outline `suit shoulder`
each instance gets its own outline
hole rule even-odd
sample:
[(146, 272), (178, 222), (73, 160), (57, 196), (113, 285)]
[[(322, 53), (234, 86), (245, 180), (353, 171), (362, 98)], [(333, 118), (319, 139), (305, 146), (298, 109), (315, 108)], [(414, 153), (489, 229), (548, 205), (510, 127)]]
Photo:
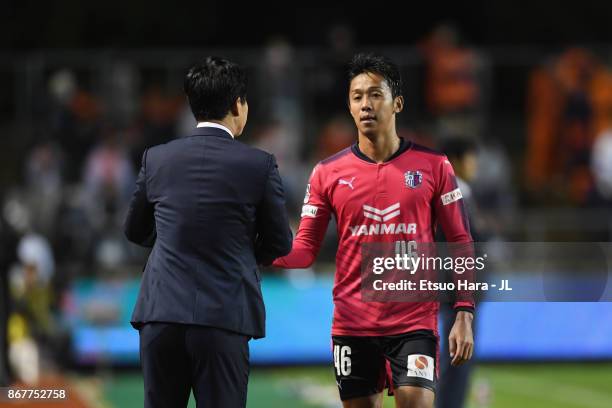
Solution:
[(180, 138), (176, 138), (163, 143), (161, 143), (147, 147), (146, 149), (147, 155), (148, 156), (152, 154), (156, 154), (161, 152), (167, 149), (175, 146), (179, 143), (181, 139)]
[(236, 141), (237, 149), (241, 149), (246, 152), (250, 154), (254, 157), (265, 159), (268, 159), (273, 156), (272, 154), (261, 149), (243, 143), (238, 141)]
[[(233, 158), (232, 162), (238, 162), (248, 166), (265, 167), (271, 160), (272, 154), (251, 146), (245, 144), (236, 140), (216, 138), (210, 138), (212, 143), (224, 145), (223, 150), (232, 153), (228, 158)], [(167, 157), (167, 155), (184, 151), (190, 148), (186, 145), (190, 144), (191, 137), (182, 137), (160, 144), (147, 148), (147, 157)]]
[(261, 149), (242, 143), (237, 141), (232, 148), (235, 154), (235, 158), (240, 161), (246, 164), (250, 163), (252, 165), (268, 167), (269, 163), (273, 160), (274, 155)]
[(158, 155), (161, 150), (162, 150), (165, 143), (164, 144), (160, 144), (146, 147), (142, 153), (142, 157), (143, 161), (146, 165), (151, 162), (152, 158)]

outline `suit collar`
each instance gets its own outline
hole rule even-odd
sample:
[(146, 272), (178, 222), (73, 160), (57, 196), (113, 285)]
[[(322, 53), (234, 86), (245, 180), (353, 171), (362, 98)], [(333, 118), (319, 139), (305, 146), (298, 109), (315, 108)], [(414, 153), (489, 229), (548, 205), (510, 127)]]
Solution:
[(219, 128), (226, 131), (228, 133), (234, 138), (234, 136), (231, 130), (223, 124), (214, 122), (205, 121), (203, 122), (198, 122), (196, 127), (200, 128), (201, 127), (210, 127)]
[(228, 139), (233, 140), (232, 136), (229, 133), (222, 129), (213, 127), (203, 127), (197, 128), (197, 127), (192, 130), (192, 132), (186, 136), (211, 136), (220, 137)]

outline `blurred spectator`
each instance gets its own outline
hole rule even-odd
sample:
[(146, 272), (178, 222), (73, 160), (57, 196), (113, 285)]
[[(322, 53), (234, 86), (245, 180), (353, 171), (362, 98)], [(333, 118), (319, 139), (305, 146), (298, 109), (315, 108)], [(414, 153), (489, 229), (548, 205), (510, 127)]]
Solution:
[(49, 80), (48, 87), (49, 92), (55, 104), (55, 108), (52, 113), (51, 132), (53, 138), (57, 140), (66, 157), (66, 177), (68, 181), (76, 181), (80, 174), (84, 157), (95, 142), (102, 113), (102, 107), (97, 97), (83, 88), (78, 82), (75, 74), (69, 70), (60, 70), (52, 75)]
[(593, 146), (592, 151), (591, 170), (595, 181), (594, 188), (589, 199), (589, 203), (594, 206), (603, 207), (612, 207), (612, 129), (608, 129), (599, 135)]
[(137, 127), (131, 135), (131, 149), (130, 154), (132, 162), (135, 168), (139, 167), (145, 148), (168, 142), (176, 137), (177, 124), (185, 105), (185, 98), (181, 95), (174, 92), (169, 92), (161, 85), (157, 83), (153, 83), (145, 87), (141, 97), (141, 113)]
[(99, 229), (111, 226), (117, 226), (121, 225), (123, 214), (131, 195), (135, 178), (135, 174), (127, 151), (119, 139), (121, 134), (120, 129), (106, 128), (101, 143), (88, 155), (83, 177), (86, 204), (92, 225)]
[(53, 236), (53, 245), (56, 252), (57, 262), (62, 265), (55, 281), (55, 287), (59, 290), (66, 288), (75, 277), (89, 275), (94, 271), (91, 267), (91, 262), (94, 245), (99, 242), (93, 223), (98, 226), (105, 221), (97, 219), (92, 220), (93, 214), (87, 212), (91, 207), (91, 198), (84, 192), (80, 186), (65, 189), (62, 204), (59, 209), (55, 232)]
[(11, 305), (9, 293), (8, 271), (11, 265), (15, 262), (17, 254), (18, 234), (15, 230), (6, 220), (4, 214), (0, 214), (0, 219), (0, 387), (7, 387), (11, 382), (9, 371), (8, 350), (8, 325), (9, 313)]
[(299, 161), (303, 143), (304, 130), (303, 121), (303, 113), (300, 76), (300, 65), (295, 63), (294, 49), (284, 37), (276, 37), (268, 41), (263, 51), (263, 62), (257, 65), (257, 80), (251, 82), (256, 99), (254, 103), (250, 105), (249, 118), (253, 117), (255, 128), (251, 127), (246, 133), (255, 136), (255, 146), (272, 153), (276, 156), (286, 193), (288, 208), (297, 211), (298, 205), (301, 201), (302, 186), (307, 176), (303, 175), (304, 169)]
[(606, 209), (610, 222), (606, 223), (602, 221), (602, 234), (598, 236), (593, 236), (592, 239), (599, 241), (610, 241), (612, 238), (612, 128), (606, 130), (598, 136), (593, 146), (591, 158), (591, 170), (594, 181), (594, 185), (588, 196), (587, 204), (592, 207), (597, 208)]
[(294, 50), (290, 43), (282, 36), (269, 40), (263, 51), (263, 61), (258, 66), (257, 80), (253, 84), (257, 97), (253, 112), (253, 120), (281, 120), (286, 121), (299, 128), (302, 114), (300, 80), (300, 65), (295, 64)]
[(429, 111), (436, 115), (441, 114), (460, 112), (473, 109), (478, 104), (480, 96), (477, 79), (477, 59), (475, 54), (472, 50), (459, 46), (459, 35), (453, 26), (442, 25), (435, 28), (431, 34), (421, 46), (427, 61), (426, 92), (426, 101)]
[(532, 72), (530, 80), (527, 105), (528, 113), (528, 147), (525, 165), (526, 183), (528, 190), (534, 199), (546, 202), (548, 197), (558, 204), (564, 202), (585, 205), (588, 193), (592, 188), (592, 178), (589, 170), (592, 147), (597, 134), (609, 126), (610, 117), (609, 113), (612, 109), (612, 79), (607, 69), (599, 63), (593, 55), (584, 49), (571, 48)]
[(447, 156), (453, 167), (455, 173), (458, 186), (461, 190), (464, 201), (468, 207), (470, 214), (476, 210), (476, 206), (470, 185), (475, 179), (478, 172), (478, 153), (476, 143), (469, 139), (453, 138), (447, 141), (442, 147), (442, 152)]
[(475, 226), (479, 230), (480, 238), (484, 241), (489, 241), (500, 239), (508, 234), (507, 227), (516, 215), (517, 197), (513, 175), (513, 166), (505, 150), (501, 144), (492, 142), (478, 144), (478, 164), (479, 170), (470, 184), (475, 201), (478, 206), (478, 215)]
[(26, 190), (28, 205), (32, 219), (32, 227), (47, 237), (53, 236), (58, 210), (62, 200), (63, 176), (62, 167), (63, 163), (61, 153), (59, 149), (53, 142), (48, 141), (39, 144), (33, 148), (26, 160), (25, 167)]
[(137, 114), (139, 98), (138, 91), (138, 71), (132, 64), (122, 61), (113, 61), (108, 67), (109, 73), (103, 78), (104, 84), (101, 90), (105, 103), (105, 116), (108, 120), (125, 125), (131, 122)]
[[(470, 230), (473, 240), (477, 242), (482, 241), (479, 231), (479, 215), (470, 184), (475, 178), (478, 171), (477, 145), (472, 140), (457, 138), (451, 138), (443, 145), (442, 150), (447, 156), (454, 169), (458, 186), (461, 192), (470, 223)], [(445, 341), (440, 354), (440, 376), (438, 384), (435, 403), (437, 408), (460, 408), (464, 406), (469, 389), (474, 360), (470, 360), (460, 366), (454, 366), (450, 364), (448, 341)], [(452, 303), (442, 302), (440, 306), (440, 319), (443, 336), (447, 336), (453, 326), (456, 313), (452, 307)], [(476, 334), (477, 324), (477, 319), (473, 320), (473, 330)]]
[(353, 29), (348, 25), (343, 23), (337, 23), (332, 25), (327, 34), (327, 49), (322, 59), (313, 67), (313, 73), (307, 85), (309, 90), (312, 94), (313, 101), (312, 112), (315, 118), (324, 121), (329, 120), (332, 116), (347, 112), (347, 86), (337, 86), (341, 84), (347, 84), (347, 64), (353, 56), (355, 49)]
[(304, 188), (308, 175), (304, 165), (299, 162), (299, 153), (297, 143), (299, 130), (295, 126), (291, 126), (290, 122), (274, 120), (266, 124), (251, 132), (254, 140), (253, 145), (275, 155), (285, 190), (288, 211), (295, 216), (299, 216), (304, 192)]
[(17, 250), (18, 258), (21, 263), (34, 270), (36, 274), (29, 277), (44, 285), (49, 284), (55, 272), (55, 262), (52, 250), (46, 238), (38, 234), (28, 233), (20, 240)]
[(147, 142), (151, 144), (158, 144), (172, 139), (172, 127), (175, 123), (184, 104), (184, 98), (180, 95), (166, 91), (160, 84), (153, 84), (144, 89), (141, 99), (141, 103), (142, 117), (146, 125), (151, 127), (147, 136)]
[(436, 133), (441, 134), (457, 132), (479, 135), (482, 120), (483, 100), (481, 85), (484, 76), (482, 59), (475, 51), (460, 44), (459, 34), (453, 26), (445, 24), (436, 27), (419, 46), (425, 60), (425, 96), (426, 108), (436, 123)]
[(141, 108), (140, 115), (134, 127), (129, 129), (124, 129), (129, 151), (130, 160), (134, 168), (139, 168), (141, 164), (142, 154), (147, 147), (167, 142), (175, 138), (178, 130), (188, 125), (189, 121), (184, 118), (186, 114), (190, 115), (184, 97), (176, 93), (167, 91), (164, 87), (157, 82), (153, 82), (145, 87), (141, 96)]
[(38, 234), (28, 233), (21, 240), (17, 249), (19, 263), (10, 270), (10, 290), (13, 307), (9, 320), (9, 359), (18, 380), (31, 384), (37, 383), (40, 376), (40, 349), (43, 344), (48, 344), (50, 339), (54, 336), (55, 328), (51, 312), (52, 295), (51, 282), (54, 273), (55, 265), (52, 250), (47, 240)]

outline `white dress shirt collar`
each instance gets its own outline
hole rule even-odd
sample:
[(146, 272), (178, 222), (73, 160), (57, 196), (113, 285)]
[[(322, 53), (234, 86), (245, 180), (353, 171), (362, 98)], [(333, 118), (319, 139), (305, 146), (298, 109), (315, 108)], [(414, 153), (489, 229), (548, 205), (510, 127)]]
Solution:
[(230, 130), (230, 129), (223, 125), (217, 123), (211, 122), (198, 122), (197, 125), (198, 128), (207, 127), (211, 127), (221, 129), (225, 131), (230, 134), (231, 137), (234, 138), (234, 136)]

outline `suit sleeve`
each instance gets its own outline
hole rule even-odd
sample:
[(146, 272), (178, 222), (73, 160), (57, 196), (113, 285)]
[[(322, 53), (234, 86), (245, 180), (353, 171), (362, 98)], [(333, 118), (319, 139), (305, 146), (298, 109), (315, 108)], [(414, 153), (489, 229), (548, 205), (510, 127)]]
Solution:
[(290, 229), (286, 210), (284, 194), (282, 183), (278, 170), (278, 166), (274, 157), (271, 154), (268, 161), (268, 169), (267, 178), (262, 199), (258, 206), (256, 215), (257, 221), (257, 236), (255, 246), (255, 255), (258, 264), (265, 265), (270, 265), (274, 259), (290, 252), (292, 240), (292, 233)]
[(131, 199), (124, 224), (124, 233), (128, 240), (144, 247), (152, 247), (156, 238), (156, 234), (154, 212), (154, 204), (149, 201), (147, 197), (146, 186), (146, 164), (147, 150), (143, 153), (142, 164), (136, 182), (136, 187)]
[[(452, 166), (446, 157), (439, 164), (438, 175), (439, 183), (434, 205), (436, 221), (441, 227), (447, 240), (451, 257), (474, 257), (474, 251), (473, 240), (471, 236), (468, 217), (464, 201), (456, 180)], [(465, 310), (473, 313), (475, 306), (473, 291), (457, 291), (454, 306), (455, 311)], [(453, 272), (453, 281), (462, 280), (474, 281), (474, 270), (470, 269), (459, 275)]]
[(292, 251), (286, 256), (275, 260), (273, 266), (290, 269), (305, 268), (312, 266), (317, 256), (329, 223), (331, 212), (331, 207), (324, 190), (320, 165), (317, 165), (313, 170), (307, 187), (301, 214), (301, 219), (297, 234), (293, 244)]

